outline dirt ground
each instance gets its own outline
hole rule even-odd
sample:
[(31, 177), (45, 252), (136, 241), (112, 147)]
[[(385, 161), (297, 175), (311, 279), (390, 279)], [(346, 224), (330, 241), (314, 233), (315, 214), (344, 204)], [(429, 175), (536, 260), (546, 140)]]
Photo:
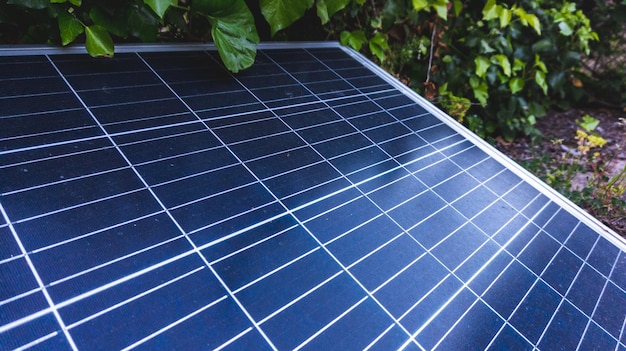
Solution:
[[(538, 120), (537, 125), (538, 130), (543, 134), (543, 138), (534, 143), (528, 138), (521, 138), (510, 143), (498, 140), (496, 147), (516, 161), (528, 160), (540, 153), (550, 155), (552, 159), (572, 157), (577, 153), (576, 131), (579, 127), (577, 123), (587, 113), (601, 122), (594, 132), (607, 140), (607, 144), (601, 148), (592, 150), (601, 153), (601, 157), (608, 162), (605, 172), (609, 177), (620, 172), (626, 165), (626, 112), (621, 110), (596, 108), (589, 109), (572, 109), (564, 111), (552, 111), (546, 116)], [(622, 236), (626, 236), (626, 216), (599, 216), (595, 213), (593, 208), (584, 208)], [(580, 173), (572, 181), (572, 188), (580, 190), (588, 183), (587, 179), (591, 173)]]

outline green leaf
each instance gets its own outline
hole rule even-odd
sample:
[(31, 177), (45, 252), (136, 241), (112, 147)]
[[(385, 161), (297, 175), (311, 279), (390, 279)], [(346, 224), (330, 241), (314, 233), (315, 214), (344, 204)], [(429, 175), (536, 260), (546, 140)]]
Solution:
[(546, 80), (546, 73), (540, 70), (539, 70), (535, 72), (535, 81), (538, 86), (543, 90), (544, 95), (547, 95), (548, 91), (548, 86)]
[(84, 32), (84, 26), (77, 18), (70, 14), (66, 12), (60, 12), (58, 16), (58, 22), (62, 44), (64, 46), (74, 41), (75, 38)]
[(198, 12), (203, 14), (208, 15), (222, 11), (226, 10), (232, 5), (232, 1), (228, 0), (192, 0), (190, 8), (192, 12)]
[(114, 45), (112, 40), (109, 34), (106, 29), (98, 25), (93, 25), (85, 27), (86, 41), (85, 45), (88, 52), (90, 56), (95, 57), (105, 56), (106, 57), (112, 57), (114, 54)]
[(509, 82), (509, 87), (513, 95), (514, 94), (515, 94), (523, 89), (524, 85), (524, 81), (523, 79), (518, 77), (513, 77)]
[(565, 36), (570, 36), (574, 33), (574, 29), (571, 27), (569, 23), (565, 22), (560, 22), (558, 25), (559, 29), (561, 34)]
[(259, 42), (259, 39), (254, 22), (254, 18), (244, 0), (235, 0), (229, 8), (213, 13), (209, 19), (212, 26), (211, 33), (219, 54), (226, 67), (231, 71), (235, 73), (252, 65), (256, 56), (256, 46)]
[(547, 73), (547, 68), (544, 62), (543, 62), (538, 54), (535, 54), (535, 60), (534, 67), (538, 68), (540, 70), (544, 73)]
[(176, 0), (143, 0), (145, 4), (149, 6), (158, 16), (158, 17), (162, 19), (163, 18), (165, 13), (171, 5), (172, 6), (177, 5), (178, 1)]
[(363, 44), (367, 42), (367, 38), (365, 36), (364, 31), (356, 30), (351, 32), (343, 31), (340, 35), (340, 40), (341, 44), (345, 46), (349, 46), (358, 51), (360, 50)]
[(500, 22), (500, 26), (501, 28), (505, 28), (510, 22), (512, 18), (512, 12), (508, 9), (502, 8), (500, 12), (500, 17), (499, 15)]
[(488, 91), (488, 87), (486, 83), (485, 82), (481, 82), (476, 88), (473, 88), (474, 97), (483, 105), (486, 105), (489, 96)]
[(384, 61), (385, 57), (385, 51), (388, 51), (389, 49), (386, 36), (383, 33), (377, 32), (374, 36), (369, 42), (369, 47), (371, 52), (382, 62)]
[(20, 6), (33, 9), (42, 9), (47, 8), (49, 4), (49, 0), (7, 0), (7, 4)]
[(482, 78), (484, 76), (491, 64), (490, 61), (486, 57), (482, 56), (477, 56), (474, 61), (476, 66), (476, 70), (475, 72), (477, 76)]
[(460, 14), (463, 8), (463, 3), (460, 1), (462, 0), (453, 0), (453, 6), (455, 15), (457, 18)]
[(156, 41), (159, 24), (159, 20), (151, 10), (146, 6), (140, 6), (139, 8), (133, 9), (128, 12), (128, 17), (127, 21), (130, 34), (140, 39), (144, 42), (151, 42)]
[(527, 14), (527, 20), (530, 26), (535, 30), (538, 35), (541, 35), (541, 24), (537, 16), (533, 14), (529, 14), (528, 16)]
[(63, 3), (67, 2), (67, 0), (50, 0), (50, 3)]
[(511, 67), (510, 62), (506, 55), (498, 54), (493, 56), (492, 57), (492, 61), (493, 63), (497, 63), (503, 70), (504, 74), (508, 77), (512, 76), (511, 75)]
[(484, 7), (482, 11), (483, 16), (483, 20), (490, 20), (496, 18), (498, 18), (498, 7), (496, 4), (495, 0), (488, 0)]
[(329, 0), (331, 1), (323, 0), (317, 0), (317, 15), (321, 20), (322, 24), (326, 24), (330, 19), (333, 15), (342, 9), (350, 3), (350, 0)]
[(74, 6), (80, 7), (82, 4), (82, 0), (69, 0), (71, 4), (76, 5)]
[(446, 0), (437, 0), (432, 6), (435, 10), (440, 18), (446, 20), (447, 18), (448, 4)]
[(103, 27), (110, 33), (117, 36), (122, 37), (128, 37), (128, 26), (126, 20), (126, 16), (116, 16), (110, 14), (98, 7), (93, 7), (89, 13), (89, 16), (94, 23)]
[(588, 114), (587, 114), (582, 117), (583, 119), (584, 120), (580, 121), (577, 122), (579, 126), (587, 131), (587, 132), (591, 132), (597, 128), (600, 123), (601, 122), (597, 119), (593, 117)]
[(313, 6), (314, 0), (261, 0), (260, 5), (261, 11), (264, 17), (270, 26), (272, 37), (277, 32), (287, 27), (304, 15), (305, 11)]
[(416, 12), (418, 12), (422, 10), (427, 9), (430, 5), (428, 1), (429, 0), (412, 0), (413, 7)]

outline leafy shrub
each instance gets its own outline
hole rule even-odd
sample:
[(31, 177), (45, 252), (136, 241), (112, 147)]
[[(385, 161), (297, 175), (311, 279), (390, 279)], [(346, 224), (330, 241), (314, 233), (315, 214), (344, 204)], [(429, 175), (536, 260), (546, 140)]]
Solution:
[[(250, 66), (254, 61), (259, 40), (253, 14), (244, 0), (10, 0), (0, 3), (0, 43), (49, 43), (67, 45), (77, 40), (84, 40), (88, 53), (93, 56), (112, 56), (114, 52), (114, 41), (138, 39), (145, 42), (151, 42), (168, 34), (173, 38), (190, 38), (198, 40), (213, 40), (226, 67), (235, 72)], [(326, 23), (332, 15), (343, 8), (351, 0), (260, 0), (259, 7), (263, 17), (269, 25), (272, 35), (289, 26), (314, 6), (321, 23)]]
[[(573, 3), (553, 0), (533, 0), (521, 2), (504, 1), (416, 0), (390, 0), (383, 3), (364, 3), (362, 11), (347, 11), (342, 25), (351, 29), (341, 34), (341, 41), (357, 49), (367, 42), (372, 55), (377, 56), (381, 64), (426, 97), (437, 102), (481, 136), (498, 134), (510, 139), (519, 133), (533, 134), (535, 120), (546, 113), (546, 109), (555, 105), (564, 107), (582, 95), (580, 88), (580, 62), (583, 54), (589, 53), (589, 42), (599, 39), (591, 29), (589, 20)], [(390, 47), (383, 56), (377, 48)], [(387, 43), (382, 43), (381, 38), (387, 38)]]

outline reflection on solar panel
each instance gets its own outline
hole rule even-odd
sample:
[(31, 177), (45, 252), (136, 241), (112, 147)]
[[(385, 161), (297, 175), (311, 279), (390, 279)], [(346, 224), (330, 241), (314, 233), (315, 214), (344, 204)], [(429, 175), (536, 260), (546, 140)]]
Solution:
[(626, 350), (626, 255), (622, 241), (542, 186), (359, 55), (332, 44), (300, 46), (262, 46), (253, 68), (235, 76), (222, 69), (215, 52), (200, 46), (125, 47), (111, 60), (97, 60), (78, 54), (42, 49), (29, 52), (5, 50), (0, 66), (0, 349), (242, 349), (509, 350)]

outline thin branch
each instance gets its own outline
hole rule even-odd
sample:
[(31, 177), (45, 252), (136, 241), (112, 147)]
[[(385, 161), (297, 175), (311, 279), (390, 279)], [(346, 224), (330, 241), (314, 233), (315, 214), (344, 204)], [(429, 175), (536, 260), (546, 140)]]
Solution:
[(430, 75), (432, 64), (434, 53), (434, 51), (433, 53), (436, 30), (436, 23), (434, 23), (431, 37), (430, 50), (429, 61), (426, 82), (430, 82)]

